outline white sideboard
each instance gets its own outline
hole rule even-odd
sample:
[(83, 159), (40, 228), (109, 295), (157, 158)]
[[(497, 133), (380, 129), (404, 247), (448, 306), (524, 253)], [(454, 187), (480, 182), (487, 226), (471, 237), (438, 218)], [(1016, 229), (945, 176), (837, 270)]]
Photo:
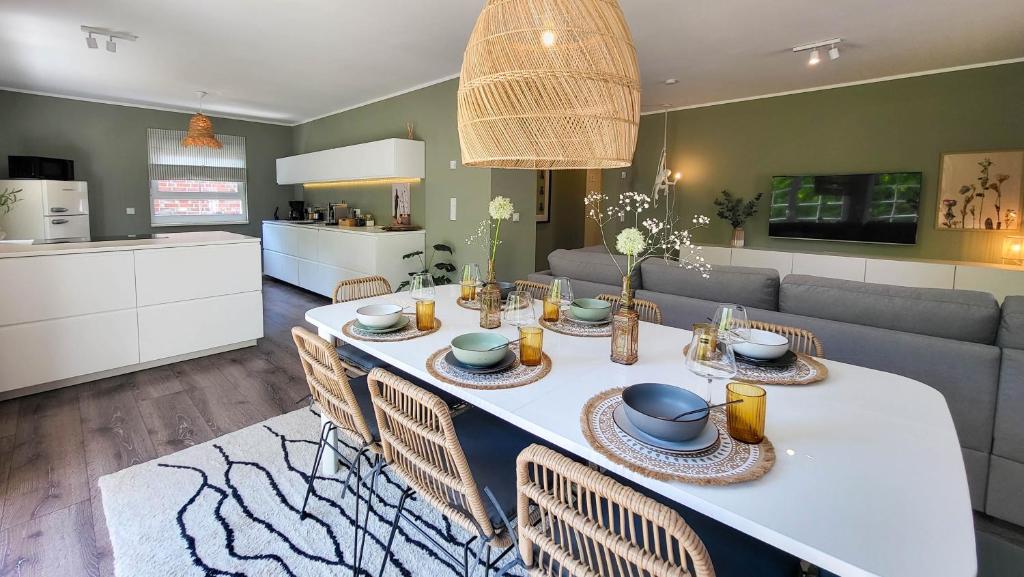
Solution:
[(228, 232), (166, 234), (150, 240), (45, 245), (0, 244), (0, 391), (0, 398), (12, 397), (255, 344), (263, 334), (259, 239)]
[(789, 252), (755, 249), (707, 246), (703, 248), (704, 257), (712, 266), (719, 265), (770, 268), (778, 269), (781, 279), (790, 274), (801, 274), (865, 282), (913, 287), (959, 289), (989, 292), (1001, 303), (1006, 296), (1024, 295), (1024, 267), (1005, 265), (949, 261), (897, 260), (838, 255)]
[(331, 296), (338, 281), (373, 275), (385, 276), (393, 288), (408, 278), (408, 273), (414, 269), (419, 261), (403, 260), (403, 254), (425, 249), (425, 231), (386, 232), (378, 228), (353, 228), (319, 225), (293, 224), (286, 221), (265, 221), (263, 225), (263, 252), (264, 274), (277, 279), (325, 296)]

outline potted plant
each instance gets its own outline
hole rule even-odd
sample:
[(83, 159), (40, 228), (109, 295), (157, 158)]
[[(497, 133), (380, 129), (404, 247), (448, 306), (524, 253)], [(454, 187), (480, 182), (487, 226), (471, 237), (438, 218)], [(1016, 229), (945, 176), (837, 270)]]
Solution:
[(490, 201), (488, 209), (490, 218), (482, 221), (475, 233), (466, 238), (467, 244), (481, 244), (487, 253), (488, 257), (488, 266), (487, 279), (480, 293), (480, 327), (490, 329), (500, 327), (501, 292), (496, 280), (494, 263), (497, 247), (501, 244), (500, 237), (500, 227), (502, 221), (511, 219), (514, 212), (514, 205), (509, 198), (502, 196), (496, 196)]
[(741, 197), (734, 196), (727, 190), (722, 190), (719, 197), (714, 200), (714, 204), (717, 208), (717, 217), (729, 222), (733, 228), (731, 246), (739, 248), (744, 246), (744, 223), (758, 212), (758, 204), (764, 193), (758, 193), (751, 201), (746, 201)]
[(632, 364), (638, 361), (638, 315), (633, 309), (633, 292), (630, 279), (633, 272), (644, 260), (654, 257), (676, 262), (679, 266), (699, 271), (704, 278), (709, 277), (710, 267), (701, 255), (701, 247), (692, 243), (691, 234), (693, 230), (707, 226), (711, 222), (707, 216), (699, 215), (692, 217), (692, 225), (686, 228), (679, 227), (678, 217), (668, 213), (661, 219), (650, 217), (641, 220), (641, 214), (653, 205), (650, 195), (633, 192), (625, 192), (619, 197), (616, 205), (602, 209), (602, 204), (608, 199), (605, 195), (591, 191), (585, 198), (586, 216), (597, 223), (606, 249), (614, 257), (615, 252), (611, 248), (605, 235), (605, 225), (616, 220), (624, 221), (631, 220), (633, 224), (618, 233), (615, 243), (616, 250), (627, 257), (625, 269), (613, 257), (612, 260), (622, 276), (622, 289), (618, 310), (613, 314), (610, 360), (623, 364)]
[[(432, 246), (432, 251), (429, 258), (424, 258), (425, 253), (421, 250), (408, 253), (402, 256), (403, 260), (418, 258), (421, 265), (417, 271), (406, 273), (411, 277), (418, 273), (427, 273), (431, 271), (435, 285), (443, 285), (450, 284), (451, 280), (448, 275), (458, 269), (448, 260), (434, 262), (439, 251), (453, 255), (453, 248), (443, 243), (439, 243)], [(411, 280), (405, 280), (396, 288), (396, 292), (400, 292), (411, 284)], [(432, 272), (432, 268), (439, 272)]]
[[(17, 195), (22, 192), (22, 189), (9, 189), (5, 188), (0, 193), (0, 216), (5, 216), (10, 213), (13, 208), (14, 204), (20, 200)], [(0, 226), (0, 240), (3, 240), (6, 236), (6, 234)]]

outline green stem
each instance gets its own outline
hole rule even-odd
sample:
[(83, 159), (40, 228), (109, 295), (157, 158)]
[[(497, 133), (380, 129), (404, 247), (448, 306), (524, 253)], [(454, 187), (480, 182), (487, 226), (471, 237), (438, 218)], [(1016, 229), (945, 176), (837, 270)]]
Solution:
[(498, 242), (499, 236), (501, 219), (497, 219), (497, 223), (496, 225), (494, 238), (492, 243), (491, 252), (491, 260), (493, 261), (496, 257), (496, 250)]

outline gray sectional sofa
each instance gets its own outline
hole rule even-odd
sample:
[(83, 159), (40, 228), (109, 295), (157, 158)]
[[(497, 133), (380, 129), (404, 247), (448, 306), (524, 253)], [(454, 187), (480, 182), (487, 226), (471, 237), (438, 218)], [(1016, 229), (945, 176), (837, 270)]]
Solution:
[[(914, 288), (847, 281), (806, 275), (789, 275), (781, 280), (775, 269), (716, 266), (709, 279), (661, 260), (647, 260), (632, 280), (637, 298), (651, 300), (661, 307), (665, 324), (685, 328), (707, 320), (721, 301), (744, 304), (751, 319), (806, 328), (822, 340), (827, 358), (903, 375), (933, 386), (945, 396), (960, 439), (974, 508), (1018, 525), (1024, 525), (1024, 297), (1008, 297), (1001, 308), (992, 294), (974, 291)], [(619, 294), (622, 277), (604, 249), (555, 250), (549, 256), (549, 270), (531, 274), (530, 280), (548, 282), (557, 275), (572, 278), (575, 297), (590, 297), (602, 293)]]

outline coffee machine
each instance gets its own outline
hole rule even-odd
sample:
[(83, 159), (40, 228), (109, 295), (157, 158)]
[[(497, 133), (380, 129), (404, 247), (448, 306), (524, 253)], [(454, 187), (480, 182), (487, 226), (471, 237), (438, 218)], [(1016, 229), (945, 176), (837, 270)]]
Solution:
[(301, 200), (296, 200), (294, 201), (289, 201), (289, 205), (290, 209), (289, 213), (288, 220), (303, 220), (306, 218), (305, 213), (305, 203)]

